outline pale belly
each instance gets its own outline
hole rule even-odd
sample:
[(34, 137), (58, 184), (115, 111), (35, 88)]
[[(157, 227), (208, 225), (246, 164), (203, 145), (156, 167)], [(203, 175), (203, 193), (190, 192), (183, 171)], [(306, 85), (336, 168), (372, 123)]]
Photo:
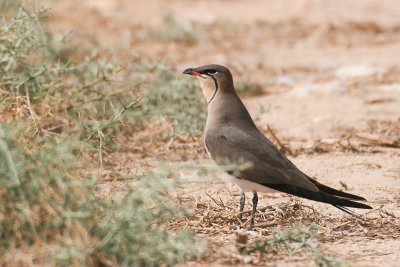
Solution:
[(247, 191), (254, 191), (268, 193), (277, 192), (277, 191), (256, 183), (243, 179), (239, 179), (235, 177), (231, 177), (233, 183), (237, 184), (242, 190)]

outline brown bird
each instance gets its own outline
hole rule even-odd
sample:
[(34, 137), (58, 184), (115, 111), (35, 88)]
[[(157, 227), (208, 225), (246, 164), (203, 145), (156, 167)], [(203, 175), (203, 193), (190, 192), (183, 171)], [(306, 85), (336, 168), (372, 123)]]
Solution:
[(366, 201), (362, 197), (340, 191), (322, 184), (302, 172), (283, 154), (278, 150), (276, 146), (259, 131), (246, 108), (236, 93), (231, 72), (224, 66), (214, 64), (185, 69), (182, 73), (197, 76), (204, 96), (208, 104), (208, 113), (204, 136), (205, 148), (210, 157), (219, 165), (224, 167), (241, 189), (239, 219), (243, 211), (245, 202), (245, 190), (253, 190), (253, 206), (249, 229), (253, 229), (258, 200), (257, 191), (267, 192), (278, 191), (320, 202), (327, 203), (349, 214), (356, 215), (347, 207), (365, 209), (372, 209), (372, 207), (355, 201)]

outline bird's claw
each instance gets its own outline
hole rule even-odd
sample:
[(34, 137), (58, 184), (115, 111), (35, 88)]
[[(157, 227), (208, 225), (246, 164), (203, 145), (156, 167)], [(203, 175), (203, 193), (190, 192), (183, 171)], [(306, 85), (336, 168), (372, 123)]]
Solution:
[(252, 231), (254, 230), (254, 224), (251, 224), (247, 229), (247, 230)]

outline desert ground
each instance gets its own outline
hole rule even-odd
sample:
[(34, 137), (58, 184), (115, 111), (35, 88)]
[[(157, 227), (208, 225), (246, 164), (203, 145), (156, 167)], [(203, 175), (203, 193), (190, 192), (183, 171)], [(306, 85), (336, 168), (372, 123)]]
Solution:
[[(294, 1), (184, 0), (91, 0), (83, 1), (69, 0), (65, 1), (44, 1), (42, 5), (52, 7), (46, 17), (46, 25), (52, 33), (69, 33), (94, 40), (102, 50), (128, 64), (132, 58), (139, 57), (170, 64), (176, 71), (176, 79), (192, 79), (180, 74), (184, 68), (213, 63), (225, 65), (231, 69), (236, 83), (246, 83), (260, 90), (241, 93), (243, 100), (260, 129), (302, 170), (324, 184), (365, 197), (374, 209), (370, 211), (354, 210), (360, 218), (350, 216), (330, 206), (278, 193), (259, 194), (260, 199), (255, 232), (236, 228), (239, 197), (239, 188), (229, 183), (220, 171), (199, 186), (188, 185), (178, 188), (181, 201), (195, 204), (192, 216), (169, 222), (171, 232), (190, 227), (206, 244), (206, 252), (202, 257), (184, 262), (181, 266), (326, 266), (337, 260), (346, 266), (398, 266), (400, 262), (400, 29), (400, 4), (395, 0), (339, 1), (305, 0)], [(142, 166), (154, 166), (154, 162), (169, 160), (177, 164), (199, 161), (212, 165), (202, 146), (202, 137), (175, 140), (150, 152), (142, 147), (104, 155), (106, 169), (105, 174), (111, 176), (115, 170), (126, 173), (135, 172), (139, 161)], [(319, 227), (319, 254), (336, 260), (319, 262), (307, 252), (292, 255), (286, 252), (240, 254), (238, 235), (248, 238), (244, 245), (271, 235), (272, 228), (287, 229), (296, 224)], [(124, 189), (124, 181), (112, 182), (106, 177), (101, 184), (105, 194)], [(246, 210), (251, 210), (251, 192), (246, 199)], [(171, 25), (171, 19), (180, 28), (178, 33)], [(183, 179), (191, 174), (182, 171)]]

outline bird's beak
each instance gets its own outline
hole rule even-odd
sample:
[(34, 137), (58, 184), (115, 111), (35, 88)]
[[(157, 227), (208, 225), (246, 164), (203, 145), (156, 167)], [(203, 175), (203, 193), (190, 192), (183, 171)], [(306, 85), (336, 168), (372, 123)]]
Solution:
[(194, 71), (193, 68), (188, 68), (184, 70), (183, 73), (183, 74), (187, 74), (195, 76), (198, 76), (204, 78), (201, 73)]

